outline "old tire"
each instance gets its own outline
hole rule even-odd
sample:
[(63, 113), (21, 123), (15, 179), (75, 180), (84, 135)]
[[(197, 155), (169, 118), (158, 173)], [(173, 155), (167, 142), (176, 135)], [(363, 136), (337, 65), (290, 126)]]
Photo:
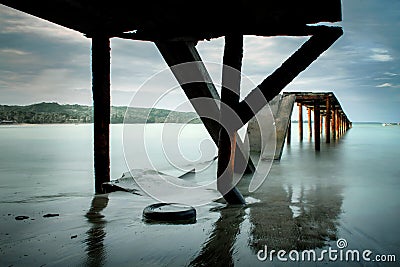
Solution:
[(143, 211), (143, 218), (146, 222), (153, 223), (170, 223), (175, 224), (188, 223), (192, 223), (196, 222), (196, 210), (191, 206), (182, 204), (174, 203), (158, 203), (147, 206)]

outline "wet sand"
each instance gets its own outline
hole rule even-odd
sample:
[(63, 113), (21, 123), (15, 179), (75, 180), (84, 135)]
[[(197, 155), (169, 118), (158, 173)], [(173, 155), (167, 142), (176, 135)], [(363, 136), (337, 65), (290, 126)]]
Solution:
[[(257, 252), (267, 246), (272, 249), (297, 250), (335, 248), (337, 239), (345, 237), (351, 249), (370, 249), (375, 253), (400, 254), (400, 234), (398, 226), (400, 201), (398, 195), (399, 182), (397, 176), (399, 169), (384, 172), (387, 162), (376, 160), (372, 168), (369, 160), (379, 156), (380, 151), (374, 150), (375, 154), (359, 159), (356, 153), (365, 153), (371, 150), (369, 139), (361, 140), (357, 137), (359, 144), (355, 144), (351, 139), (358, 131), (356, 126), (339, 142), (328, 145), (323, 144), (321, 153), (315, 153), (312, 142), (294, 143), (286, 148), (281, 162), (275, 162), (267, 179), (255, 193), (247, 193), (245, 181), (239, 185), (248, 203), (245, 207), (228, 207), (222, 199), (197, 208), (197, 223), (184, 225), (148, 224), (142, 220), (142, 211), (147, 205), (157, 202), (149, 197), (123, 192), (117, 192), (101, 195), (91, 195), (90, 188), (71, 190), (67, 193), (37, 194), (32, 198), (16, 193), (14, 197), (1, 200), (0, 227), (0, 266), (206, 266), (266, 266), (272, 263), (257, 260)], [(345, 263), (324, 261), (320, 263), (281, 262), (274, 260), (273, 266), (317, 266), (322, 265), (341, 266)], [(380, 264), (374, 263), (353, 262), (347, 264), (353, 266), (375, 266)], [(17, 187), (10, 188), (3, 185), (1, 190), (19, 192)], [(16, 215), (30, 217), (23, 220), (15, 220)], [(381, 266), (395, 266), (395, 263), (382, 263)], [(47, 214), (58, 214), (59, 216), (43, 217)], [(391, 157), (393, 163), (398, 159)]]

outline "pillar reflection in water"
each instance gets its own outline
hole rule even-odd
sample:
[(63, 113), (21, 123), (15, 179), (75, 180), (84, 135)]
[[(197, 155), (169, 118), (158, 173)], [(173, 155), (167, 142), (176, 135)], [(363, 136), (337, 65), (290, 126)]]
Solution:
[(244, 221), (245, 215), (244, 207), (240, 206), (229, 206), (220, 209), (220, 217), (214, 225), (214, 228), (210, 236), (203, 246), (198, 256), (194, 260), (190, 262), (189, 266), (197, 267), (200, 266), (222, 266), (234, 266), (233, 253), (234, 255), (234, 246), (237, 236), (240, 232), (241, 223)]
[(254, 204), (250, 207), (249, 218), (251, 228), (249, 240), (249, 244), (253, 252), (256, 253), (266, 245), (272, 249), (278, 250), (282, 249), (288, 251), (293, 249), (300, 250), (320, 248), (326, 245), (326, 241), (337, 239), (337, 221), (340, 214), (343, 198), (341, 194), (342, 188), (339, 186), (327, 186), (319, 184), (306, 186), (302, 185), (285, 184), (271, 187), (263, 193), (263, 201)]
[(100, 266), (105, 263), (106, 255), (106, 251), (104, 245), (104, 239), (106, 235), (105, 226), (107, 222), (104, 217), (101, 213), (107, 206), (109, 200), (107, 194), (97, 194), (92, 198), (91, 206), (89, 210), (86, 214), (87, 221), (90, 223), (90, 229), (86, 232), (87, 236), (85, 240), (87, 257), (85, 266)]

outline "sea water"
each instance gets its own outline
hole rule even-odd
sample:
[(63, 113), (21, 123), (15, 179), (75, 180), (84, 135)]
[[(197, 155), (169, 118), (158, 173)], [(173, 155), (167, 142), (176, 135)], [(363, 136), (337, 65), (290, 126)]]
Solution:
[[(262, 186), (255, 192), (249, 193), (246, 186), (238, 185), (249, 204), (245, 207), (227, 207), (221, 200), (197, 207), (197, 223), (189, 225), (148, 225), (141, 220), (141, 212), (145, 206), (156, 201), (144, 194), (140, 196), (124, 192), (117, 192), (107, 195), (93, 196), (93, 125), (9, 125), (0, 127), (0, 264), (16, 266), (31, 263), (53, 265), (83, 265), (168, 266), (257, 265), (264, 266), (268, 263), (258, 260), (257, 253), (268, 245), (268, 249), (297, 250), (336, 248), (338, 239), (346, 239), (348, 249), (371, 250), (373, 254), (396, 255), (400, 261), (400, 196), (400, 126), (383, 127), (379, 124), (356, 124), (339, 139), (327, 144), (322, 134), (321, 152), (315, 151), (312, 137), (305, 130), (303, 141), (298, 139), (297, 124), (293, 122), (291, 145), (285, 145), (281, 161), (273, 163), (270, 171)], [(143, 125), (111, 125), (111, 178), (117, 179), (130, 169), (154, 169), (173, 173), (174, 165), (189, 161), (195, 165), (213, 158), (217, 152), (202, 125), (173, 126), (170, 134), (161, 123), (146, 126), (146, 135), (137, 134), (144, 130)], [(213, 180), (212, 172), (199, 172), (196, 180)], [(43, 214), (52, 212), (60, 213), (58, 219), (43, 219)], [(18, 215), (28, 215), (31, 219), (21, 222), (13, 219)], [(342, 265), (337, 262), (326, 260), (323, 264)], [(95, 212), (102, 216), (93, 218), (87, 215)], [(366, 264), (362, 262), (349, 262), (356, 266)], [(275, 258), (274, 264), (286, 265)], [(306, 265), (315, 266), (315, 262), (305, 262)], [(172, 136), (160, 138), (166, 132)], [(375, 261), (370, 265), (380, 265)], [(178, 132), (180, 138), (174, 139)]]

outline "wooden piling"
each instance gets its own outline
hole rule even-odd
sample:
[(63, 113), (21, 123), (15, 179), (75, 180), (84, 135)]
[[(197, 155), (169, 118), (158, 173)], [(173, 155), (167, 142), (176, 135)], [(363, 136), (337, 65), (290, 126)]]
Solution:
[(220, 120), (221, 125), (218, 148), (217, 185), (218, 190), (229, 204), (245, 204), (245, 200), (241, 194), (233, 184), (236, 143), (236, 138), (237, 134), (236, 130), (230, 127), (229, 121), (232, 117), (230, 110), (234, 108), (239, 103), (241, 74), (240, 73), (242, 64), (243, 48), (243, 35), (227, 35), (225, 38), (225, 44), (223, 60), (224, 66), (228, 66), (237, 70), (237, 72), (232, 72), (230, 68), (223, 67), (222, 78)]
[(298, 104), (299, 110), (299, 116), (298, 120), (299, 128), (299, 141), (302, 142), (303, 140), (303, 108), (301, 103)]
[(343, 124), (343, 117), (341, 113), (340, 115), (340, 126), (339, 124), (340, 130), (340, 136), (342, 136), (343, 132), (343, 126), (342, 128)]
[(109, 144), (110, 105), (110, 42), (108, 36), (94, 36), (92, 39), (92, 82), (93, 104), (94, 132), (94, 162), (95, 184), (95, 193), (105, 193), (102, 187), (102, 183), (110, 181), (110, 167)]
[(344, 132), (344, 117), (342, 113), (342, 118), (340, 119), (341, 123), (340, 127), (342, 128), (341, 132), (343, 133), (341, 133), (343, 136)]
[(330, 143), (330, 125), (331, 109), (330, 96), (328, 96), (326, 100), (326, 112), (325, 129), (325, 133), (326, 143)]
[(337, 111), (336, 118), (336, 129), (337, 137), (339, 140), (340, 136), (340, 115), (339, 111)]
[(341, 119), (342, 123), (342, 136), (345, 132), (345, 117), (346, 116), (342, 115), (342, 121)]
[(289, 120), (287, 134), (287, 144), (290, 145), (291, 141), (291, 120)]
[(320, 116), (320, 133), (322, 137), (323, 131), (323, 127), (324, 121), (322, 113)]
[(346, 120), (345, 116), (343, 116), (342, 125), (342, 131), (344, 135), (346, 129), (345, 128), (345, 120)]
[(320, 150), (320, 106), (318, 101), (315, 101), (314, 104), (314, 134), (315, 150), (318, 151)]
[(309, 136), (311, 139), (312, 135), (312, 131), (311, 116), (311, 108), (307, 108), (307, 114), (308, 126)]
[(332, 136), (333, 140), (336, 140), (336, 118), (337, 112), (336, 108), (333, 109), (332, 124)]

